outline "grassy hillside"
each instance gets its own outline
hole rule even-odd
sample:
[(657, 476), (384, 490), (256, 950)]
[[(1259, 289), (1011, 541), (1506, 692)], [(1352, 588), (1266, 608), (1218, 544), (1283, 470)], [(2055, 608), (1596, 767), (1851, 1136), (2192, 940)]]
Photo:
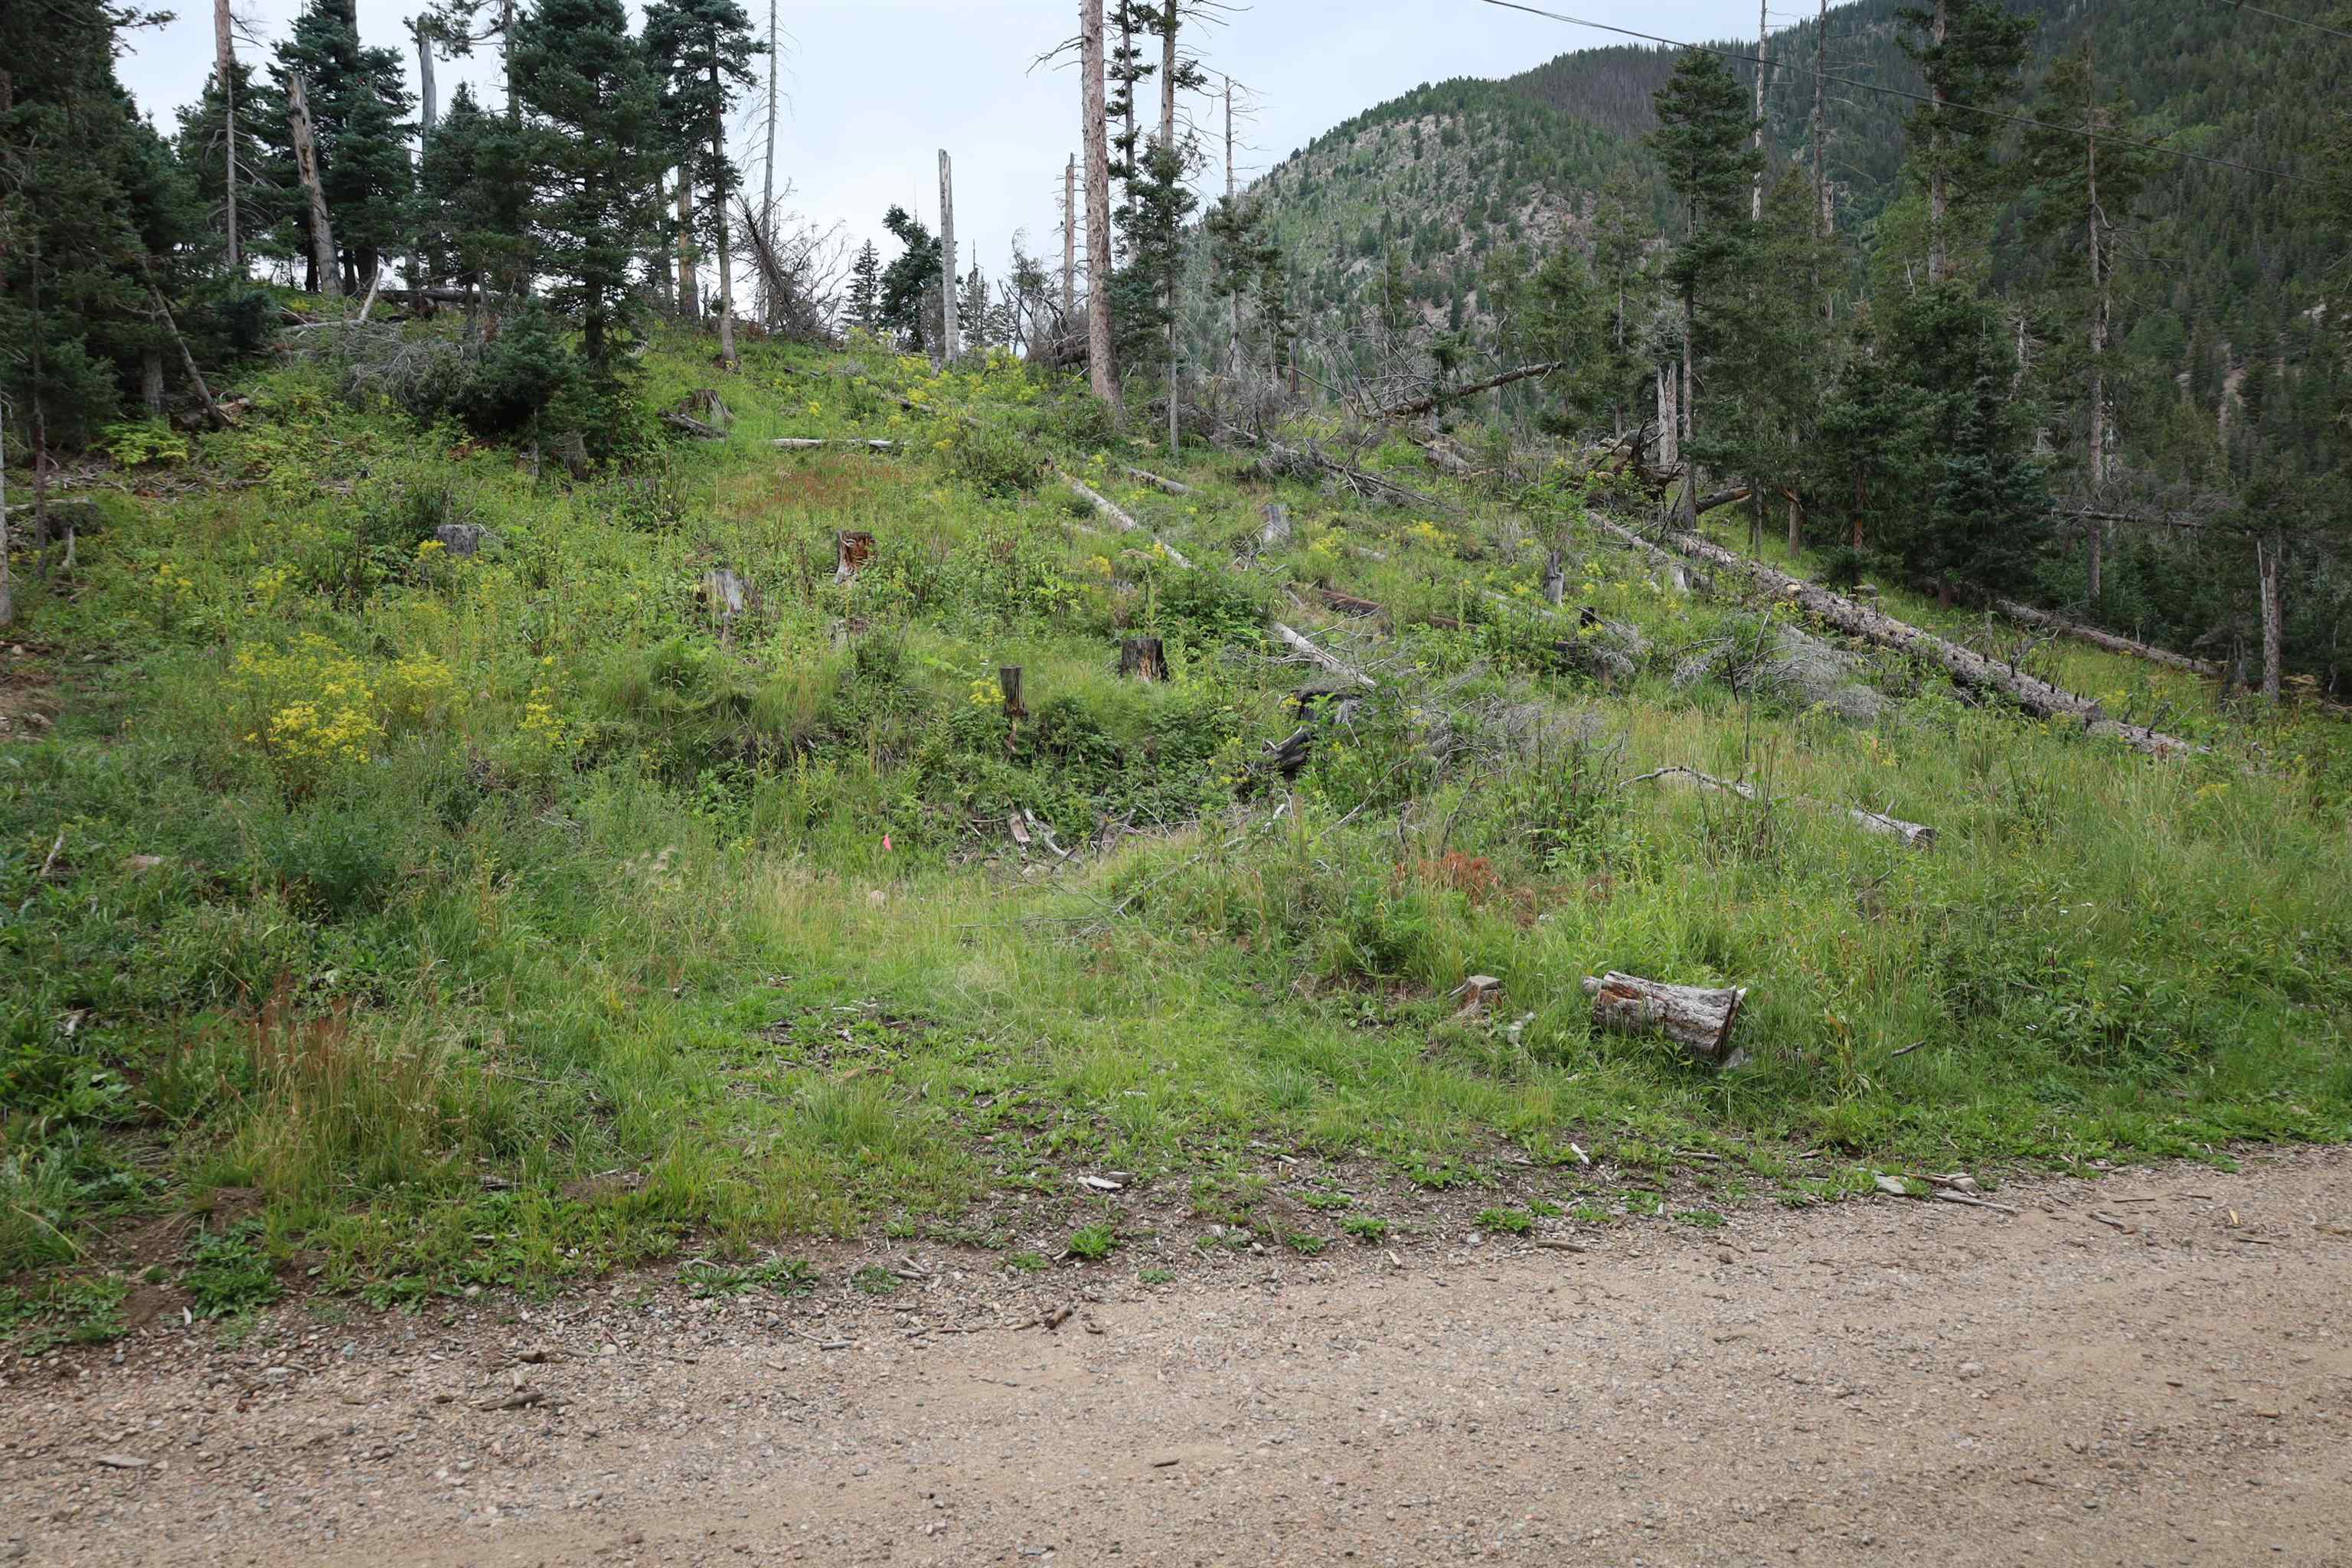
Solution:
[[(724, 386), (734, 433), (583, 483), (341, 395), (331, 363), (256, 375), (245, 424), (141, 468), (89, 474), (101, 512), (7, 653), (0, 780), (0, 1312), (28, 1338), (110, 1332), (133, 1289), (174, 1289), (198, 1311), (234, 1313), (294, 1282), (389, 1303), (488, 1283), (546, 1282), (693, 1248), (786, 1277), (793, 1237), (882, 1229), (1030, 1259), (1116, 1248), (1143, 1193), (1177, 1195), (1188, 1239), (1315, 1248), (1405, 1225), (1386, 1194), (1448, 1187), (1618, 1222), (1697, 1190), (1812, 1202), (1892, 1169), (2220, 1154), (2231, 1139), (2339, 1139), (2352, 1130), (2351, 743), (2328, 721), (2244, 722), (2189, 683), (2090, 651), (2042, 644), (2025, 660), (2208, 744), (2170, 764), (1963, 700), (1927, 668), (1809, 642), (1787, 608), (1674, 593), (1591, 530), (1582, 487), (1558, 475), (1508, 507), (1427, 474), (1405, 447), (1378, 458), (1437, 504), (1390, 511), (1108, 434), (1084, 398), (1009, 363), (947, 376), (890, 355), (754, 346)], [(1660, 1041), (1593, 1033), (1580, 980), (1609, 969), (1752, 988), (1739, 1071), (1697, 1068)], [(1286, 659), (1270, 618), (1315, 635), (1379, 682), (1286, 779), (1268, 763), (1315, 671)], [(1040, 464), (1080, 471), (1197, 564), (1101, 525)], [(658, 342), (646, 362), (650, 405), (708, 384), (707, 343)], [(1755, 780), (1761, 805), (1633, 780), (1668, 763)], [(1535, 590), (1554, 543), (1594, 629), (1550, 618)], [(1932, 851), (1855, 831), (1840, 803), (1935, 826)], [(1118, 638), (1160, 637), (1171, 679), (1120, 680)], [(889, 437), (896, 452), (776, 453), (780, 435)], [(1473, 973), (1504, 982), (1491, 1016), (1461, 1016), (1450, 994)], [(1185, 497), (1126, 484), (1121, 459), (1186, 476)], [(873, 561), (837, 582), (839, 531), (871, 532)], [(996, 672), (1023, 667), (1027, 713), (1006, 716)], [(1297, 526), (1276, 548), (1253, 542), (1275, 500)], [(742, 581), (740, 615), (701, 584), (722, 570)], [(1336, 612), (1326, 589), (1381, 605), (1370, 619)], [(483, 530), (478, 553), (446, 547), (450, 524)], [(1127, 1172), (1118, 1196), (1078, 1178)]]

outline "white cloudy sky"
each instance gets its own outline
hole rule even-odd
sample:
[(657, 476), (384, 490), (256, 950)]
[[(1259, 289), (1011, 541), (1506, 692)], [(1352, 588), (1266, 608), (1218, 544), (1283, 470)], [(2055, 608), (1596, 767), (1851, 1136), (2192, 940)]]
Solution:
[[(791, 178), (800, 210), (827, 225), (839, 221), (854, 238), (880, 237), (880, 213), (896, 201), (937, 222), (937, 150), (946, 147), (955, 159), (959, 236), (992, 274), (1001, 270), (1015, 230), (1026, 230), (1033, 254), (1057, 253), (1062, 166), (1076, 144), (1079, 115), (1075, 71), (1029, 68), (1034, 58), (1076, 33), (1073, 0), (779, 0), (788, 46), (782, 88), (791, 101), (777, 135), (779, 179)], [(1517, 73), (1565, 50), (1615, 41), (1612, 36), (1464, 0), (1251, 0), (1198, 39), (1209, 65), (1256, 90), (1260, 105), (1243, 163), (1267, 166), (1339, 121), (1426, 80)], [(180, 0), (181, 18), (163, 29), (137, 34), (119, 73), (142, 106), (168, 129), (176, 107), (197, 98), (211, 66), (211, 6), (203, 0)], [(1755, 27), (1756, 10), (1738, 0), (1560, 1), (1553, 7), (1674, 37), (1738, 36)], [(365, 41), (405, 50), (413, 86), (416, 68), (404, 19), (424, 8), (422, 0), (358, 0)], [(234, 0), (249, 34), (272, 43), (283, 37), (301, 0)], [(443, 104), (458, 80), (493, 81), (497, 58), (489, 54), (436, 68)], [(748, 123), (736, 149), (749, 178), (758, 178)], [(763, 30), (765, 0), (744, 0)]]

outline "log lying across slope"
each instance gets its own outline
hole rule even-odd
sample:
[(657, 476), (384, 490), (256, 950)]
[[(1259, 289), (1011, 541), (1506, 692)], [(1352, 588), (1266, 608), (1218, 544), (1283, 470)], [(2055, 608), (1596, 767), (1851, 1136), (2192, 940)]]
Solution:
[[(1881, 647), (1933, 658), (1965, 687), (2005, 695), (2034, 716), (2074, 720), (2096, 734), (2114, 736), (2148, 755), (2169, 756), (2194, 751), (2189, 742), (2146, 727), (2108, 720), (2098, 703), (2026, 674), (1867, 606), (1733, 552), (1700, 536), (1681, 531), (1667, 531), (1664, 542), (1685, 556), (1739, 572), (1849, 634)], [(1654, 553), (1664, 553), (1630, 530), (1604, 519), (1599, 524), (1611, 536)]]
[(2224, 671), (2219, 663), (2200, 659), (2067, 620), (2013, 600), (1995, 599), (1994, 605), (2003, 615), (2024, 625), (2079, 640), (2099, 647), (2201, 676), (2219, 678)]

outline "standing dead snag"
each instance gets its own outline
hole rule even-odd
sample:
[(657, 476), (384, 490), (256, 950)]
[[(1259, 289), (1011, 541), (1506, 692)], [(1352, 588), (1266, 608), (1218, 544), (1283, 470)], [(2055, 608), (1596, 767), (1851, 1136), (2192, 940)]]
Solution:
[(998, 680), (1004, 713), (1010, 719), (1016, 720), (1028, 714), (1023, 698), (1024, 683), (1024, 668), (1019, 666), (999, 667)]
[(1583, 989), (1593, 997), (1593, 1026), (1622, 1033), (1662, 1033), (1679, 1043), (1702, 1064), (1720, 1068), (1738, 1067), (1747, 1059), (1732, 1044), (1730, 1037), (1748, 993), (1747, 987), (1708, 988), (1675, 985), (1613, 972), (1582, 980)]
[(1156, 637), (1135, 637), (1121, 639), (1118, 671), (1122, 677), (1138, 679), (1148, 682), (1165, 681), (1168, 673), (1162, 640)]
[(303, 78), (298, 73), (288, 78), (286, 92), (290, 140), (299, 180), (308, 196), (308, 232), (319, 293), (341, 292), (336, 268), (336, 251), (320, 177), (319, 155)]

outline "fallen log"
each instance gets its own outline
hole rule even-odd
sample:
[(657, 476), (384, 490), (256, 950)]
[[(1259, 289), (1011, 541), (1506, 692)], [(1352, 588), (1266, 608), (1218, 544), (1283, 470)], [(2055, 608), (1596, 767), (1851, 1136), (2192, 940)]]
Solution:
[(1062, 476), (1070, 489), (1090, 503), (1097, 511), (1123, 531), (1144, 534), (1180, 568), (1190, 569), (1192, 563), (1173, 546), (1153, 536), (1150, 531), (1127, 512), (1075, 477), (1066, 473)]
[(1181, 497), (1195, 493), (1193, 487), (1164, 478), (1137, 467), (1121, 464), (1122, 469), (1133, 479), (1159, 489), (1167, 493)]
[(821, 448), (829, 446), (862, 447), (873, 451), (888, 451), (896, 449), (896, 443), (890, 439), (872, 438), (822, 438), (788, 437), (772, 439), (772, 447), (782, 450), (805, 450)]
[(1703, 514), (1716, 508), (1748, 500), (1753, 491), (1748, 486), (1739, 486), (1698, 497), (1695, 503), (1696, 511)]
[(673, 409), (665, 411), (659, 416), (664, 424), (692, 436), (698, 439), (722, 441), (727, 438), (726, 433), (688, 414)]
[[(2113, 736), (2150, 756), (2173, 756), (2196, 750), (2189, 742), (2149, 728), (2109, 720), (2097, 703), (1761, 563), (1746, 558), (1695, 533), (1677, 530), (1665, 532), (1665, 542), (1685, 555), (1738, 571), (1850, 635), (1889, 649), (1922, 655), (1940, 665), (1964, 687), (2005, 695), (2035, 717), (2069, 719), (2080, 722), (2092, 733)], [(1657, 548), (1620, 524), (1598, 518), (1599, 527), (1613, 537), (1656, 553)]]
[(1622, 1033), (1663, 1033), (1684, 1047), (1697, 1061), (1717, 1068), (1736, 1068), (1747, 1058), (1731, 1043), (1731, 1034), (1748, 993), (1747, 987), (1705, 988), (1668, 984), (1612, 971), (1603, 976), (1584, 978), (1582, 987), (1593, 999), (1593, 1026)]
[(1375, 411), (1377, 417), (1394, 419), (1413, 417), (1433, 412), (1445, 401), (1461, 399), (1532, 377), (1551, 374), (1561, 368), (1563, 362), (1547, 362), (1519, 367), (1474, 384), (1408, 401)]
[[(1896, 837), (1911, 847), (1932, 847), (1937, 834), (1933, 826), (1903, 821), (1885, 814), (1797, 795), (1798, 803), (1836, 810), (1864, 830)], [(1725, 780), (1694, 769), (1678, 765), (1663, 768), (1628, 780), (1628, 784), (1664, 779), (1733, 794), (1752, 802), (1760, 802), (1766, 797), (1754, 786), (1740, 781)]]
[(2001, 614), (2032, 627), (2072, 637), (2101, 648), (2201, 676), (2219, 678), (2224, 673), (2221, 664), (2190, 657), (2061, 618), (2054, 615), (2012, 600), (1995, 598), (1993, 605)]
[(1378, 603), (1328, 588), (1317, 589), (1318, 595), (1328, 606), (1343, 614), (1360, 618), (1377, 617), (1384, 614), (1383, 606)]
[(1313, 664), (1367, 689), (1377, 689), (1377, 683), (1372, 678), (1322, 648), (1286, 624), (1277, 621), (1269, 623), (1269, 628), (1279, 641)]

